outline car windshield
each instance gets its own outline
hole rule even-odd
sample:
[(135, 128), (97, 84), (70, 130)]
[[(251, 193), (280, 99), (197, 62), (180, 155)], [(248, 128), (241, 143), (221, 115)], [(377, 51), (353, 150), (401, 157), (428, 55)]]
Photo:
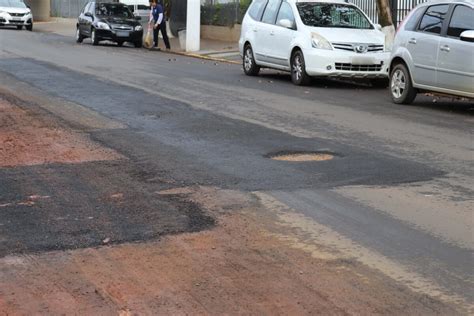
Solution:
[(22, 8), (26, 8), (26, 5), (22, 2), (24, 1), (16, 0), (0, 0), (0, 7), (5, 7)]
[(99, 4), (96, 9), (96, 15), (101, 16), (111, 16), (115, 17), (132, 18), (133, 16), (132, 12), (129, 9), (129, 8), (123, 5), (111, 4)]
[(301, 2), (296, 4), (303, 23), (308, 26), (319, 27), (347, 28), (362, 29), (373, 29), (372, 25), (363, 13), (355, 7), (351, 5), (328, 3), (317, 3)]

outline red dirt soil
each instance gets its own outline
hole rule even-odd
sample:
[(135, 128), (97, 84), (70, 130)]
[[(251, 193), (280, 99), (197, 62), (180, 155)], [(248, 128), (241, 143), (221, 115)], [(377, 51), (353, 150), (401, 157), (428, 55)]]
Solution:
[(122, 157), (114, 151), (103, 147), (91, 141), (83, 134), (65, 129), (57, 122), (40, 114), (28, 110), (24, 110), (8, 101), (0, 97), (0, 167), (10, 167), (26, 165), (35, 165), (51, 163), (76, 163), (92, 161), (120, 159)]

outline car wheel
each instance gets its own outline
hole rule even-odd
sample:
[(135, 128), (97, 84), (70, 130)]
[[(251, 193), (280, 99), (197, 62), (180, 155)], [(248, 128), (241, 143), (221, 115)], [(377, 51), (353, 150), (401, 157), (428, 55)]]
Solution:
[(311, 78), (306, 72), (306, 68), (305, 63), (304, 56), (302, 52), (298, 50), (292, 55), (291, 62), (291, 78), (293, 83), (297, 85), (309, 85), (311, 82)]
[(135, 48), (141, 48), (143, 44), (142, 41), (143, 40), (138, 40), (140, 41), (135, 41), (134, 44)]
[(76, 30), (76, 42), (78, 43), (82, 43), (84, 38), (81, 33), (78, 27)]
[(123, 41), (118, 41), (117, 44), (119, 47), (122, 47), (124, 43)]
[(33, 31), (33, 23), (31, 23), (31, 24), (26, 26), (26, 29), (29, 31)]
[(247, 45), (246, 47), (245, 45), (243, 60), (243, 65), (244, 73), (249, 76), (257, 76), (260, 70), (260, 67), (256, 64), (253, 52), (251, 45)]
[(407, 68), (404, 64), (397, 64), (393, 69), (391, 73), (390, 82), (390, 90), (392, 99), (394, 103), (401, 104), (411, 104), (415, 98), (417, 93), (416, 89), (413, 87), (411, 77), (409, 72)]
[(370, 80), (371, 86), (375, 88), (385, 89), (386, 88), (389, 86), (389, 79), (387, 78), (383, 78), (385, 79), (374, 79)]
[(18, 26), (17, 27), (18, 30), (22, 30), (23, 26), (20, 25)]
[(99, 44), (99, 40), (97, 36), (96, 35), (96, 31), (97, 30), (93, 29), (91, 31), (91, 37), (92, 45), (97, 46)]

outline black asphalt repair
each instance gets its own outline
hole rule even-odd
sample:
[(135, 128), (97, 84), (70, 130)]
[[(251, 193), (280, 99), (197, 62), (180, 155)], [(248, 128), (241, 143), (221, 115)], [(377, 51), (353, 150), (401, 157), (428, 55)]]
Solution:
[[(418, 163), (390, 156), (380, 152), (367, 151), (332, 140), (313, 138), (301, 138), (261, 126), (216, 115), (210, 112), (193, 108), (187, 104), (136, 89), (120, 85), (47, 64), (27, 59), (10, 59), (0, 61), (0, 67), (20, 80), (37, 87), (48, 93), (88, 107), (108, 117), (126, 124), (130, 129), (92, 132), (92, 138), (130, 158), (149, 172), (164, 173), (174, 181), (183, 185), (199, 184), (246, 190), (267, 190), (311, 188), (331, 188), (344, 185), (384, 185), (428, 180), (434, 177), (441, 176), (443, 172)], [(336, 158), (328, 161), (295, 163), (268, 159), (267, 155), (281, 151), (327, 151), (335, 154)]]
[(115, 161), (92, 162), (77, 164), (54, 164), (38, 166), (9, 168), (0, 169), (0, 257), (15, 253), (23, 253), (91, 247), (104, 244), (104, 239), (109, 243), (118, 243), (150, 240), (169, 234), (199, 231), (214, 226), (214, 220), (203, 212), (198, 206), (178, 195), (159, 195), (158, 191), (176, 186), (171, 183), (166, 183), (156, 178), (151, 179), (147, 171), (133, 166), (126, 161)]

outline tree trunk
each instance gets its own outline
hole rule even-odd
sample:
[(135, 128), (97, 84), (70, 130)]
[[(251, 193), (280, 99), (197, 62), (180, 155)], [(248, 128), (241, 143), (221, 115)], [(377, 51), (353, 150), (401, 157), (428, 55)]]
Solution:
[[(393, 25), (391, 10), (389, 0), (376, 0), (377, 4), (378, 12), (379, 24), (383, 27), (389, 26)], [(398, 0), (393, 0), (396, 1)]]
[[(376, 0), (377, 4), (378, 12), (379, 23), (382, 27), (382, 31), (385, 35), (386, 38), (385, 43), (387, 49), (391, 49), (393, 42), (395, 34), (395, 29), (392, 18), (391, 9), (390, 5), (389, 0)], [(399, 1), (397, 0), (391, 0), (394, 1)]]

